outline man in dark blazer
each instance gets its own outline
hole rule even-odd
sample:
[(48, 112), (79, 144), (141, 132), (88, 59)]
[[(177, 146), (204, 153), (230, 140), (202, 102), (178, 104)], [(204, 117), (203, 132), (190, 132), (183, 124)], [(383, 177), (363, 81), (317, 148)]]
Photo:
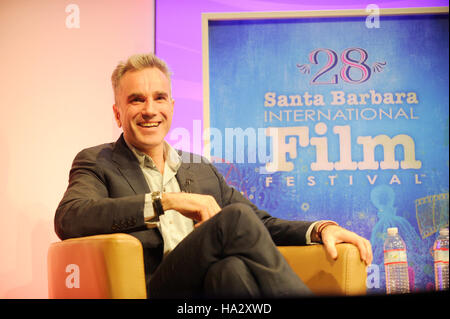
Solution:
[(362, 259), (369, 265), (373, 257), (369, 241), (331, 221), (306, 222), (302, 221), (288, 221), (273, 217), (253, 204), (240, 193), (228, 185), (212, 164), (197, 155), (177, 152), (163, 140), (170, 128), (174, 106), (171, 92), (170, 73), (165, 63), (152, 54), (133, 55), (118, 65), (112, 75), (115, 102), (113, 110), (117, 124), (123, 129), (123, 133), (115, 143), (104, 144), (83, 150), (75, 158), (70, 172), (69, 185), (55, 213), (55, 230), (60, 239), (119, 232), (128, 233), (139, 239), (143, 246), (148, 296), (152, 298), (196, 297), (296, 297), (310, 294), (309, 289), (293, 271), (278, 250), (276, 245), (304, 245), (316, 242), (322, 242), (332, 258), (337, 258), (336, 244), (342, 242), (354, 243), (359, 249)]

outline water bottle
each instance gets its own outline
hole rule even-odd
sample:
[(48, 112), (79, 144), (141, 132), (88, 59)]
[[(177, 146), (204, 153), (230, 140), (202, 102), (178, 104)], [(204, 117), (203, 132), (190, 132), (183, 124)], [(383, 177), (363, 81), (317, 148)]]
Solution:
[(386, 280), (386, 288), (387, 294), (394, 294), (409, 293), (409, 284), (408, 267), (406, 250), (406, 246), (403, 240), (398, 233), (398, 228), (395, 227), (387, 229), (387, 237), (384, 244), (384, 261)]
[(448, 268), (449, 256), (449, 228), (441, 228), (439, 234), (433, 246), (434, 267), (435, 275), (435, 284), (436, 290), (449, 290), (449, 272)]

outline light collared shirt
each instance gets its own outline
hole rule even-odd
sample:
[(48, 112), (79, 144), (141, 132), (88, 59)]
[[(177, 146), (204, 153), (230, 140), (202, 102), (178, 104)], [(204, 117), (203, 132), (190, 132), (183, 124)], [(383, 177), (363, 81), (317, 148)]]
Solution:
[[(138, 160), (143, 173), (151, 191), (170, 192), (181, 192), (176, 176), (177, 171), (181, 165), (181, 158), (175, 150), (168, 143), (164, 141), (164, 153), (165, 165), (163, 174), (160, 173), (153, 161), (149, 156), (127, 143), (128, 146), (132, 151)], [(194, 230), (194, 224), (193, 220), (186, 217), (174, 210), (167, 210), (159, 217), (159, 221), (155, 222), (147, 222), (149, 227), (158, 227), (164, 242), (164, 256), (174, 249), (186, 236)], [(150, 193), (145, 194), (144, 217), (149, 218), (155, 217)], [(306, 245), (315, 244), (311, 239), (311, 233), (314, 227), (319, 221), (310, 224), (306, 234)]]
[[(161, 193), (170, 192), (181, 192), (180, 187), (176, 178), (176, 174), (181, 164), (181, 158), (178, 154), (168, 143), (164, 141), (164, 173), (161, 174), (151, 158), (131, 145), (127, 144), (137, 158), (148, 185), (151, 191), (160, 191)], [(147, 222), (149, 227), (158, 227), (163, 238), (164, 246), (164, 256), (175, 248), (194, 228), (193, 220), (186, 217), (174, 210), (167, 210), (159, 217), (159, 221), (153, 222)], [(150, 218), (155, 216), (152, 203), (151, 194), (149, 193), (145, 195), (144, 216)]]

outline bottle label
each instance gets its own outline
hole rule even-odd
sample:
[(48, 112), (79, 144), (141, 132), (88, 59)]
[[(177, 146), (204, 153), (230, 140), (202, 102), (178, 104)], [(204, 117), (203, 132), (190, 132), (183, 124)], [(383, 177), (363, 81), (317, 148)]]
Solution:
[(385, 265), (394, 264), (398, 264), (407, 263), (407, 257), (406, 250), (404, 249), (395, 249), (391, 250), (384, 250), (384, 263)]
[(448, 248), (440, 248), (434, 250), (434, 262), (437, 263), (448, 263), (449, 261), (449, 253)]

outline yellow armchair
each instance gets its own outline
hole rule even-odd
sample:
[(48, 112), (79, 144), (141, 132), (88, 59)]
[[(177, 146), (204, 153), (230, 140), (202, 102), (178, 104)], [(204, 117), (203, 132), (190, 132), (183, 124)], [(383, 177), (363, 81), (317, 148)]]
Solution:
[[(142, 247), (138, 239), (128, 234), (107, 234), (65, 240), (60, 242), (52, 243), (48, 251), (48, 290), (49, 298), (66, 299), (142, 299), (147, 298)], [(366, 266), (360, 259), (359, 253), (355, 246), (348, 244), (339, 244), (337, 248), (339, 257), (336, 261), (328, 258), (322, 245), (302, 246), (287, 246), (279, 247), (280, 251), (294, 270), (310, 289), (317, 295), (361, 295), (366, 293)]]

